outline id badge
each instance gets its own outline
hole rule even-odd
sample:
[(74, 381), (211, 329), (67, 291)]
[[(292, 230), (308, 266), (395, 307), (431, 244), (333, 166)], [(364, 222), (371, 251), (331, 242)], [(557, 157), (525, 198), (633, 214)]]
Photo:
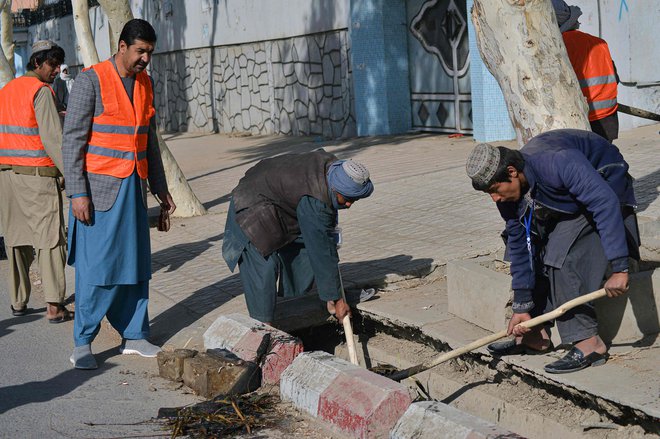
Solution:
[(332, 233), (333, 233), (334, 240), (337, 248), (338, 249), (340, 248), (343, 242), (342, 234), (342, 230), (340, 226), (336, 226)]

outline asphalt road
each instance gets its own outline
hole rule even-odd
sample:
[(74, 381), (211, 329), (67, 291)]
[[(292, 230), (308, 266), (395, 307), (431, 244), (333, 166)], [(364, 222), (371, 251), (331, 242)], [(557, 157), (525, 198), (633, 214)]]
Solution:
[(72, 332), (73, 322), (50, 324), (45, 318), (45, 304), (39, 287), (34, 293), (29, 305), (34, 311), (23, 317), (12, 317), (6, 287), (7, 261), (0, 261), (0, 438), (103, 438), (167, 434), (160, 424), (151, 421), (156, 415), (159, 407), (174, 407), (201, 401), (178, 385), (157, 377), (157, 360), (120, 355), (118, 349), (120, 338), (108, 327), (104, 327), (92, 346), (101, 367), (94, 371), (76, 371), (68, 360), (73, 348)]

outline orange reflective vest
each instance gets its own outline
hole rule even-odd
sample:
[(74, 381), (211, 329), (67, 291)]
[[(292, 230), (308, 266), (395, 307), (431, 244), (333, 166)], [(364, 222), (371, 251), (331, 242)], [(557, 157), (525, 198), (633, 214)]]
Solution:
[(47, 154), (40, 137), (34, 106), (34, 98), (41, 87), (51, 87), (35, 77), (23, 76), (11, 81), (0, 90), (0, 164), (11, 165), (49, 167), (55, 167), (54, 163)]
[(617, 81), (613, 62), (606, 42), (600, 38), (575, 30), (562, 33), (568, 55), (580, 84), (583, 93), (587, 100), (589, 107), (589, 121), (602, 119), (616, 112), (618, 107), (617, 102)]
[(136, 166), (139, 177), (145, 180), (148, 176), (147, 147), (150, 118), (156, 113), (153, 107), (153, 92), (150, 78), (144, 71), (136, 75), (132, 105), (121, 79), (111, 61), (107, 60), (91, 67), (98, 75), (103, 106), (103, 113), (93, 118), (93, 123), (85, 157), (85, 170), (92, 173), (124, 178), (131, 176)]

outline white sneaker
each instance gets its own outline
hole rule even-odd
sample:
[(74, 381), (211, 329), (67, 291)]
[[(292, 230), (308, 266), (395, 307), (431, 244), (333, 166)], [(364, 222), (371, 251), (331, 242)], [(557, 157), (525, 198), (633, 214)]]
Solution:
[(136, 354), (148, 358), (155, 358), (162, 348), (152, 344), (143, 338), (138, 340), (124, 340), (120, 349), (120, 353), (124, 355)]

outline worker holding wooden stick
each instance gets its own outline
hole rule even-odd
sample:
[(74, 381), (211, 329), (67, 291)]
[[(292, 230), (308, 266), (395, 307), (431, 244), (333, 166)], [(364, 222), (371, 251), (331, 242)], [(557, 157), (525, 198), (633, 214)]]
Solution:
[(232, 272), (238, 264), (248, 310), (251, 317), (269, 324), (273, 322), (278, 291), (285, 296), (296, 296), (306, 293), (315, 281), (320, 298), (340, 322), (350, 313), (350, 308), (342, 296), (341, 281), (339, 273), (336, 234), (339, 210), (351, 207), (358, 200), (372, 195), (373, 187), (367, 167), (353, 160), (338, 160), (336, 156), (321, 150), (309, 153), (283, 155), (263, 160), (248, 170), (232, 193), (223, 241), (223, 257)]
[[(493, 343), (487, 347), (494, 355), (504, 355), (545, 352), (552, 348), (547, 328), (531, 329), (517, 325), (545, 311), (546, 304), (555, 308), (568, 301), (598, 289), (606, 278), (604, 287), (609, 297), (625, 294), (628, 289), (629, 256), (639, 260), (639, 237), (634, 209), (636, 203), (628, 165), (617, 148), (601, 137), (591, 132), (571, 129), (561, 129), (543, 133), (533, 138), (519, 151), (487, 144), (476, 145), (468, 158), (466, 169), (474, 188), (489, 194), (506, 222), (507, 251), (511, 262), (512, 288), (514, 292), (513, 315), (508, 326), (508, 335), (516, 335), (515, 340)], [(567, 373), (606, 363), (607, 347), (598, 334), (598, 325), (593, 305), (587, 304), (573, 309), (557, 319), (556, 324), (563, 343), (574, 346), (563, 358), (544, 366), (548, 373)]]

